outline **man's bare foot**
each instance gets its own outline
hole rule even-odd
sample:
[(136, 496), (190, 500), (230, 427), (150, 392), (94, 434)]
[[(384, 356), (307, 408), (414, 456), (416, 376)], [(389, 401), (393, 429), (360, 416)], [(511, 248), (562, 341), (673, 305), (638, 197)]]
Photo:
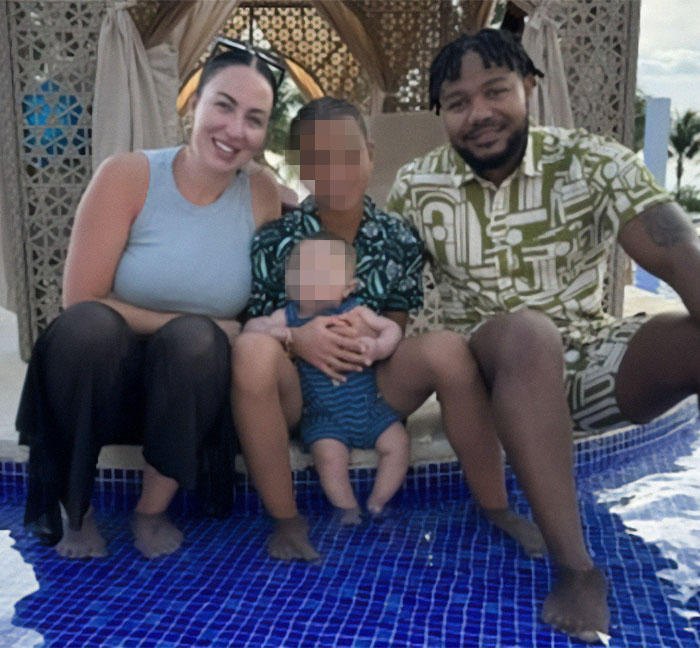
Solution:
[(98, 530), (94, 517), (94, 509), (90, 507), (83, 518), (80, 530), (74, 530), (69, 528), (67, 518), (63, 519), (63, 537), (55, 547), (56, 551), (63, 557), (75, 559), (95, 557), (103, 557), (109, 554), (107, 553), (105, 542)]
[(356, 526), (362, 523), (361, 510), (358, 505), (354, 507), (345, 509), (346, 508), (335, 507), (335, 515), (341, 525), (352, 526)]
[(147, 558), (154, 558), (175, 552), (181, 545), (184, 537), (182, 532), (171, 522), (165, 513), (151, 514), (146, 514), (135, 511), (132, 516), (131, 523), (134, 539), (134, 546)]
[(542, 611), (542, 620), (569, 635), (589, 643), (598, 643), (601, 639), (600, 634), (609, 635), (609, 609), (607, 603), (607, 583), (602, 573), (596, 567), (586, 570), (576, 570), (560, 567), (560, 578), (546, 599)]
[(483, 509), (484, 514), (490, 522), (500, 529), (520, 544), (524, 551), (531, 557), (542, 557), (546, 552), (546, 547), (545, 542), (539, 529), (535, 523), (517, 514), (509, 508), (502, 509)]
[(319, 559), (320, 555), (311, 544), (308, 537), (308, 527), (305, 519), (298, 514), (296, 517), (287, 519), (276, 519), (274, 531), (268, 541), (267, 548), (271, 557), (283, 560), (302, 560), (311, 562)]

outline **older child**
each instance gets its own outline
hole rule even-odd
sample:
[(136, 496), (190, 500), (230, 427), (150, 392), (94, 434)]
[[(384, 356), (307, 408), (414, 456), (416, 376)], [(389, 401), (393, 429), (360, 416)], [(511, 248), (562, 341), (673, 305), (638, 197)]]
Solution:
[(285, 344), (292, 338), (291, 327), (299, 327), (318, 315), (340, 315), (353, 312), (353, 324), (364, 326), (358, 338), (366, 367), (360, 367), (337, 381), (301, 358), (297, 362), (303, 398), (301, 425), (302, 440), (311, 451), (324, 491), (331, 502), (341, 513), (341, 524), (356, 524), (360, 522), (360, 510), (347, 474), (350, 448), (375, 448), (379, 454), (379, 463), (375, 483), (367, 503), (367, 511), (378, 516), (403, 482), (408, 465), (409, 455), (408, 435), (397, 414), (379, 393), (373, 363), (391, 355), (402, 338), (402, 330), (396, 322), (376, 314), (350, 297), (356, 283), (353, 277), (356, 264), (355, 249), (340, 237), (322, 231), (311, 237), (298, 242), (287, 259), (286, 274), (287, 304), (267, 317), (254, 318), (247, 323), (244, 330), (268, 333)]
[[(415, 232), (397, 217), (379, 211), (365, 194), (372, 167), (372, 146), (359, 110), (347, 101), (325, 97), (303, 106), (291, 125), (292, 150), (297, 153), (302, 180), (312, 189), (313, 195), (283, 217), (260, 228), (251, 245), (253, 284), (248, 316), (269, 315), (286, 303), (285, 262), (297, 242), (322, 229), (341, 237), (357, 250), (356, 295), (370, 309), (396, 322), (403, 330), (410, 310), (422, 307), (423, 247)], [(500, 444), (494, 436), (487, 394), (478, 367), (464, 339), (454, 332), (440, 331), (402, 339), (393, 354), (376, 366), (377, 383), (385, 400), (405, 419), (435, 391), (439, 400), (446, 434), (458, 456), (473, 495), (490, 520), (519, 541), (530, 554), (542, 553), (543, 543), (537, 527), (508, 509)], [(239, 438), (255, 487), (275, 525), (267, 547), (273, 558), (315, 560), (319, 555), (309, 541), (306, 523), (297, 511), (290, 469), (287, 430), (301, 420), (303, 403), (298, 371), (279, 342), (267, 334), (245, 333), (236, 340), (234, 351), (233, 410)], [(317, 316), (289, 333), (296, 354), (337, 381), (365, 366), (366, 358), (353, 326), (342, 326), (344, 319), (359, 320), (352, 311), (344, 316)]]

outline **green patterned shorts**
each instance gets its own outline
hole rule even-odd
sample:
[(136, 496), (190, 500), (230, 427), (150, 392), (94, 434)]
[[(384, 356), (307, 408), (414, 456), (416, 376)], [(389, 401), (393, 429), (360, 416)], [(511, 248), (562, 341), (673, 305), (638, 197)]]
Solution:
[(564, 347), (566, 393), (575, 430), (597, 430), (608, 427), (617, 427), (632, 424), (623, 417), (618, 407), (615, 395), (615, 383), (620, 364), (632, 337), (652, 317), (643, 313), (615, 321), (599, 330), (596, 340), (589, 343)]

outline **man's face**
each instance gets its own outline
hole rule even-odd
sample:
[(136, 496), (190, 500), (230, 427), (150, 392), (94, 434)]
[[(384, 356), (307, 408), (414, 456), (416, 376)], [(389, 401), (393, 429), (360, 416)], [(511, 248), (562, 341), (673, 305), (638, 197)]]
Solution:
[(520, 162), (526, 146), (528, 127), (527, 101), (534, 87), (534, 79), (529, 76), (524, 79), (516, 72), (506, 67), (484, 67), (481, 57), (475, 52), (467, 52), (462, 59), (460, 77), (454, 81), (445, 81), (440, 90), (441, 114), (450, 143), (461, 157), (477, 172), (514, 168)]

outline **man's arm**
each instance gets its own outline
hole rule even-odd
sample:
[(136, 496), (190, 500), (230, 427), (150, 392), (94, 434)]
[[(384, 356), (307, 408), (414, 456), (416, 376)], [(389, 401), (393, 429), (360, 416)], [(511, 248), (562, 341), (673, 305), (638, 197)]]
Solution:
[(642, 267), (666, 282), (678, 293), (693, 319), (700, 324), (700, 240), (690, 220), (675, 202), (667, 202), (652, 206), (627, 223), (620, 232), (619, 241), (625, 251)]

